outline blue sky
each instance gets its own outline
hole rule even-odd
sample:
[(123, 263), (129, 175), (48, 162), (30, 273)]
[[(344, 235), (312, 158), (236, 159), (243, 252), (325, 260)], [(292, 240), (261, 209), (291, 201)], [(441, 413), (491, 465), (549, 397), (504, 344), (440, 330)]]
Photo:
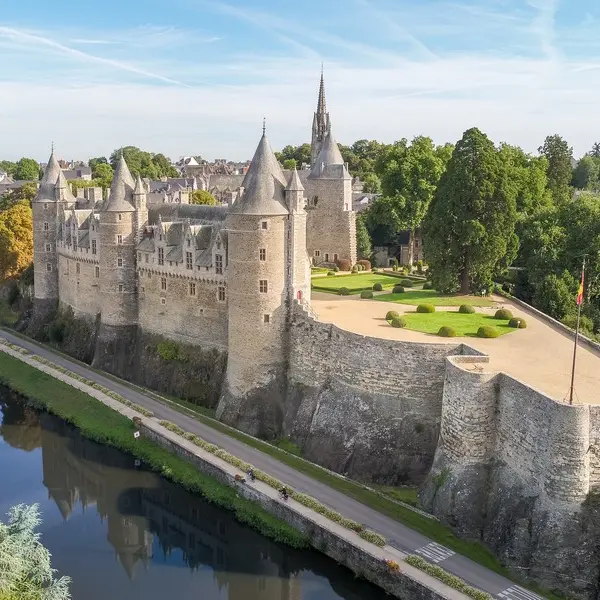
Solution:
[(477, 125), (496, 142), (507, 141), (534, 152), (547, 134), (560, 133), (573, 145), (576, 156), (585, 153), (600, 136), (600, 4), (595, 0), (308, 0), (293, 3), (270, 0), (111, 0), (65, 4), (31, 0), (25, 3), (3, 1), (0, 18), (0, 158), (14, 159), (26, 154), (44, 160), (53, 141), (60, 157), (88, 159), (129, 143), (176, 158), (189, 154), (236, 159), (250, 158), (260, 135), (263, 115), (273, 147), (309, 141), (321, 62), (325, 65), (327, 100), (336, 139), (345, 144), (364, 137), (388, 142), (425, 133), (439, 143), (458, 140), (465, 129)]

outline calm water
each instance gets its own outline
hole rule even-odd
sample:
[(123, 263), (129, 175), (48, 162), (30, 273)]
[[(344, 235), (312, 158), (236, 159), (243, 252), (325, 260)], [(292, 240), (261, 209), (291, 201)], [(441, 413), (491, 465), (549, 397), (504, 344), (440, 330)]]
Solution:
[(51, 550), (53, 566), (73, 579), (72, 591), (74, 600), (170, 600), (194, 598), (205, 600), (304, 600), (363, 599), (382, 600), (387, 597), (380, 590), (354, 578), (351, 572), (315, 552), (297, 552), (270, 542), (250, 529), (240, 525), (231, 516), (155, 475), (135, 466), (132, 457), (82, 438), (74, 429), (52, 416), (25, 407), (0, 386), (0, 520), (5, 520), (6, 509), (17, 503), (40, 503), (43, 520), (43, 543)]

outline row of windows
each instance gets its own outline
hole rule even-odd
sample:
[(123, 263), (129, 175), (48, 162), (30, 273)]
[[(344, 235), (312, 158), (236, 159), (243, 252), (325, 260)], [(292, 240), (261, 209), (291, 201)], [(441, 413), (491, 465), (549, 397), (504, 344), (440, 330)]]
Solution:
[[(325, 262), (329, 262), (329, 259), (331, 255), (328, 253), (324, 253), (324, 258)], [(315, 250), (314, 252), (314, 256), (318, 258), (319, 257), (321, 256), (321, 251), (319, 250)], [(333, 255), (333, 262), (337, 262), (338, 260), (338, 254), (336, 253), (334, 254)]]

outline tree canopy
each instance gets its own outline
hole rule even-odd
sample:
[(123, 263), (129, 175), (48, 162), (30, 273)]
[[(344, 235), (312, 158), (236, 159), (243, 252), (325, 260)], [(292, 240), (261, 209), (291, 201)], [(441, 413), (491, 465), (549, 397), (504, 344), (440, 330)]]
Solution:
[(546, 157), (548, 162), (547, 173), (548, 186), (555, 202), (564, 201), (570, 196), (570, 187), (573, 169), (572, 164), (573, 154), (572, 149), (564, 139), (559, 135), (556, 134), (547, 136), (542, 146), (538, 149), (539, 153)]
[(214, 196), (210, 192), (203, 190), (197, 190), (192, 192), (190, 200), (190, 204), (198, 204), (209, 205), (213, 206), (218, 205), (218, 202)]
[(6, 172), (9, 176), (13, 176), (17, 169), (17, 163), (10, 161), (3, 160), (1, 161), (0, 162), (0, 169)]
[(158, 179), (162, 177), (175, 177), (179, 176), (179, 172), (171, 165), (169, 160), (162, 154), (153, 154), (142, 150), (134, 146), (126, 146), (122, 148), (114, 150), (110, 157), (109, 161), (113, 169), (115, 168), (122, 152), (129, 169), (134, 177), (139, 175), (143, 178)]
[(303, 163), (307, 164), (311, 164), (311, 144), (306, 143), (299, 146), (287, 145), (279, 152), (275, 152), (275, 155), (279, 162), (283, 163), (287, 160), (294, 160), (298, 168), (301, 167)]
[(32, 210), (28, 201), (20, 201), (0, 212), (0, 282), (12, 277), (19, 276), (33, 260), (33, 233)]
[(39, 163), (33, 159), (24, 157), (19, 160), (16, 164), (16, 169), (13, 176), (15, 180), (26, 181), (39, 180), (41, 172)]

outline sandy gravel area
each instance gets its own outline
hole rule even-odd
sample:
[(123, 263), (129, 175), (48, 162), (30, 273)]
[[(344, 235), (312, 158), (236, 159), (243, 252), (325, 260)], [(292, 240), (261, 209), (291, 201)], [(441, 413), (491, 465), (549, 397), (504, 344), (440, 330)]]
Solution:
[[(481, 339), (474, 337), (454, 338), (451, 343), (462, 342), (490, 355), (490, 369), (507, 373), (558, 400), (568, 399), (573, 350), (573, 339), (566, 334), (554, 328), (534, 314), (501, 297), (494, 297), (496, 304), (491, 308), (476, 308), (477, 311), (492, 313), (498, 308), (507, 307), (517, 316), (524, 316), (529, 326), (525, 329), (512, 332), (495, 339)], [(384, 319), (387, 310), (396, 310), (401, 313), (415, 311), (414, 306), (365, 300), (360, 300), (357, 296), (340, 297), (322, 293), (313, 293), (312, 307), (321, 321), (335, 324), (342, 329), (368, 336), (431, 343), (449, 343), (439, 337), (403, 329), (391, 328)], [(577, 353), (577, 363), (575, 385), (575, 401), (581, 403), (600, 404), (600, 353), (579, 345)], [(440, 307), (435, 310), (457, 310), (457, 307)]]

